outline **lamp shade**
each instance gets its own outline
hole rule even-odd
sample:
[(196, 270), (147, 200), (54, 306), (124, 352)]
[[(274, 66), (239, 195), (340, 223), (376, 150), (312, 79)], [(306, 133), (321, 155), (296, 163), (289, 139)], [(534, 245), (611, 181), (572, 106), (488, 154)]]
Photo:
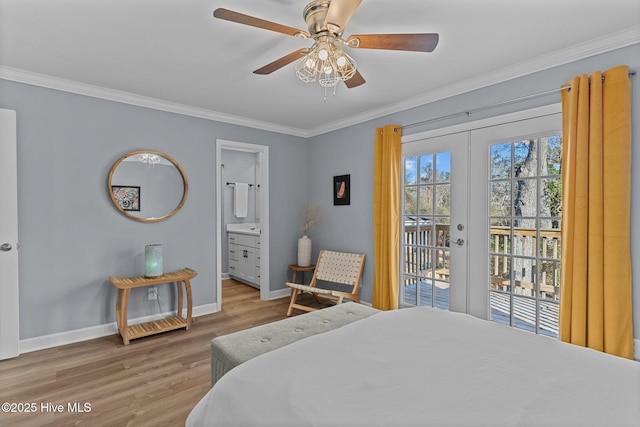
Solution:
[(145, 246), (145, 277), (158, 277), (163, 275), (163, 248), (161, 244), (151, 244)]

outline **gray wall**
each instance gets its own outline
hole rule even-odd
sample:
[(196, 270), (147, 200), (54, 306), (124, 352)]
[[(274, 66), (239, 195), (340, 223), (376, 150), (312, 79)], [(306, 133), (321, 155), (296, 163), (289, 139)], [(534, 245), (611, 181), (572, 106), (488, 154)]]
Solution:
[[(640, 64), (640, 44), (540, 72), (315, 137), (305, 139), (184, 116), (0, 80), (0, 107), (18, 111), (18, 162), (20, 257), (20, 326), (22, 339), (115, 322), (115, 291), (107, 276), (142, 274), (144, 244), (163, 243), (166, 270), (189, 266), (200, 272), (194, 283), (194, 306), (215, 303), (215, 240), (220, 231), (215, 229), (215, 138), (270, 146), (270, 223), (271, 290), (282, 289), (287, 276), (286, 266), (295, 260), (305, 200), (319, 204), (324, 224), (313, 234), (314, 260), (320, 247), (366, 253), (362, 300), (371, 302), (373, 271), (372, 208), (373, 152), (375, 128), (390, 123), (405, 125), (559, 87), (575, 75), (624, 64), (637, 68)], [(189, 179), (189, 197), (182, 211), (168, 221), (146, 225), (126, 218), (114, 209), (106, 190), (106, 178), (113, 163), (126, 152), (138, 149), (152, 149), (166, 152), (180, 163)], [(640, 184), (640, 169), (633, 169), (632, 234), (633, 269), (640, 272)], [(558, 93), (543, 98), (473, 114), (469, 121), (560, 101)], [(333, 206), (332, 181), (333, 175), (351, 174), (351, 206)], [(131, 294), (130, 317), (138, 317), (159, 311), (141, 292)], [(640, 280), (636, 277), (634, 284), (634, 322), (636, 339), (640, 338)], [(640, 129), (640, 84), (635, 76), (633, 94), (633, 124)], [(468, 120), (461, 117), (406, 130), (405, 134), (452, 125)], [(640, 132), (633, 133), (633, 164), (640, 165)], [(167, 287), (160, 289), (164, 312), (170, 309), (173, 296)]]
[[(306, 186), (307, 141), (301, 138), (174, 114), (33, 86), (0, 80), (0, 108), (17, 110), (18, 158), (18, 200), (20, 255), (20, 338), (24, 339), (115, 322), (115, 289), (108, 280), (109, 275), (124, 276), (143, 274), (144, 244), (161, 243), (164, 247), (164, 269), (169, 271), (188, 266), (200, 273), (192, 282), (194, 306), (215, 303), (216, 213), (215, 142), (217, 138), (269, 146), (271, 171), (286, 170), (297, 177), (294, 181), (284, 174), (270, 173), (271, 218), (278, 218), (271, 226), (271, 283), (285, 283), (287, 276), (287, 265), (295, 259), (298, 229), (287, 226), (298, 219), (304, 207), (304, 198), (289, 196), (293, 194), (305, 195)], [(189, 195), (183, 209), (169, 220), (157, 223), (143, 223), (127, 218), (115, 209), (107, 192), (107, 178), (112, 165), (125, 153), (139, 149), (159, 150), (174, 158), (184, 168), (189, 184)], [(172, 310), (175, 297), (174, 286), (160, 285), (159, 290), (161, 306), (147, 300), (144, 290), (132, 291), (129, 314), (131, 318)]]
[[(361, 296), (364, 301), (371, 301), (374, 263), (372, 230), (373, 226), (372, 205), (373, 160), (375, 129), (386, 124), (406, 125), (446, 116), (560, 87), (575, 75), (586, 74), (624, 64), (636, 69), (640, 66), (640, 44), (595, 57), (561, 66), (464, 94), (428, 104), (361, 124), (310, 138), (309, 159), (308, 186), (308, 200), (319, 205), (324, 219), (323, 224), (314, 237), (313, 259), (317, 259), (318, 249), (324, 248), (365, 253), (366, 259)], [(640, 168), (635, 167), (632, 173), (632, 255), (633, 269), (636, 273), (633, 289), (634, 315), (634, 334), (636, 339), (640, 339), (640, 264), (640, 183)], [(551, 95), (474, 114), (469, 118), (461, 117), (435, 122), (426, 126), (409, 128), (403, 131), (405, 135), (444, 127), (534, 107), (561, 102), (558, 92)], [(632, 119), (635, 130), (633, 134), (633, 165), (640, 165), (640, 83), (640, 75), (633, 78), (633, 94)], [(333, 206), (331, 185), (333, 175), (351, 174), (351, 206)]]

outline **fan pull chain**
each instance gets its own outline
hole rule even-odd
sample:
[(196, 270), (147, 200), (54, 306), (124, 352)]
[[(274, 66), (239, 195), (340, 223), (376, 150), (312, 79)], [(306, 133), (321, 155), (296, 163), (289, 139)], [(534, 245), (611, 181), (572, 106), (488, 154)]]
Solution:
[[(324, 86), (324, 98), (323, 100), (325, 104), (327, 101), (327, 88), (328, 87)], [(337, 95), (336, 91), (337, 89), (337, 85), (334, 85), (333, 88), (333, 96), (335, 97)]]

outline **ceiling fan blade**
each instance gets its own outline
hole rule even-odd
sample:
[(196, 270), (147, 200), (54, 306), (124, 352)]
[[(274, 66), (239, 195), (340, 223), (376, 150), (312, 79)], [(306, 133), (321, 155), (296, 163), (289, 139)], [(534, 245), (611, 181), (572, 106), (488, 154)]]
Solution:
[(431, 52), (436, 48), (439, 40), (439, 34), (435, 33), (423, 33), (419, 34), (380, 34), (358, 35), (353, 35), (348, 38), (347, 43), (350, 47), (358, 48), (371, 49), (399, 50), (408, 51)]
[(331, 31), (339, 35), (341, 35), (348, 22), (357, 8), (361, 5), (362, 0), (332, 0), (331, 2), (325, 18), (324, 25)]
[(360, 71), (356, 70), (355, 74), (349, 79), (344, 82), (347, 87), (349, 88), (353, 88), (361, 85), (365, 83), (366, 81), (359, 72)]
[(213, 12), (213, 16), (217, 18), (229, 21), (247, 25), (272, 31), (288, 35), (308, 38), (310, 34), (305, 31), (258, 18), (222, 8), (218, 8)]
[(303, 48), (295, 51), (287, 55), (280, 58), (273, 62), (262, 67), (258, 69), (253, 72), (255, 74), (266, 75), (271, 73), (299, 59), (310, 50), (307, 48)]

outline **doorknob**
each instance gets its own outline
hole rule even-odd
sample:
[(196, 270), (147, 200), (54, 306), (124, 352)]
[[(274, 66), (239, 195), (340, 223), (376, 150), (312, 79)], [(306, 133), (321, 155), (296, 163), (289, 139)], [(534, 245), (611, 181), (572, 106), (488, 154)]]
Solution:
[(5, 243), (1, 245), (0, 246), (0, 251), (8, 252), (9, 251), (12, 249), (12, 245), (9, 243)]
[(451, 241), (451, 243), (457, 246), (463, 246), (465, 242), (464, 241), (462, 238), (459, 238), (455, 241)]

